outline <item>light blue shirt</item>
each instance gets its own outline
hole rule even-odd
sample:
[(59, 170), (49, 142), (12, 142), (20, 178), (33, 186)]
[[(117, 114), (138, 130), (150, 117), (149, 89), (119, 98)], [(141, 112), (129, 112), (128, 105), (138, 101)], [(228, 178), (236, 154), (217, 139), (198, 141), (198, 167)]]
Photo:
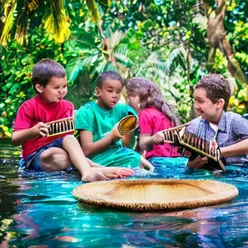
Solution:
[[(201, 117), (192, 120), (187, 127), (187, 131), (194, 134), (203, 139), (208, 141), (213, 140), (215, 136), (219, 147), (223, 147), (228, 146), (248, 138), (248, 120), (244, 118), (240, 115), (233, 112), (227, 112), (223, 111), (220, 120), (218, 124), (217, 133), (215, 131), (211, 126), (209, 121), (201, 119)], [(227, 164), (239, 163), (243, 163), (242, 158), (248, 158), (247, 154), (246, 156), (230, 157), (226, 158)]]

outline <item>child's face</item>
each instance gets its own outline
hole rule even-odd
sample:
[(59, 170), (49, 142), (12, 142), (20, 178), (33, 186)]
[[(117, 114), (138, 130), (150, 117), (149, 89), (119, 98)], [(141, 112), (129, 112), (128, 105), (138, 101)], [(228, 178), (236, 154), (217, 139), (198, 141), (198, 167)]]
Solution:
[(38, 87), (38, 91), (45, 102), (50, 103), (54, 102), (58, 102), (62, 99), (64, 98), (64, 97), (67, 93), (67, 79), (65, 78), (56, 77), (52, 77), (47, 85), (44, 87), (38, 84), (37, 87)]
[(121, 95), (122, 87), (123, 87), (120, 81), (111, 79), (106, 79), (103, 83), (102, 88), (97, 88), (98, 102), (98, 103), (102, 108), (106, 109), (110, 109), (114, 108), (114, 107), (120, 99)]
[(127, 97), (128, 103), (138, 114), (140, 110), (139, 104), (140, 100), (138, 95), (134, 93), (131, 93), (127, 92)]
[(223, 109), (223, 99), (218, 100), (216, 103), (213, 103), (207, 96), (206, 90), (202, 88), (198, 88), (194, 90), (194, 92), (193, 96), (195, 101), (194, 105), (195, 109), (197, 112), (202, 118), (202, 119), (207, 120), (211, 122), (218, 123), (220, 117)]

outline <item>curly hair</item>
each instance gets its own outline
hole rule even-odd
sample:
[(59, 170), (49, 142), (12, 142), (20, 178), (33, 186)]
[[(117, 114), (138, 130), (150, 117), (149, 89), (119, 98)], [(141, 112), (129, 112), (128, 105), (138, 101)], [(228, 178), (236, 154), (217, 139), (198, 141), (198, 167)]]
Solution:
[(120, 74), (114, 71), (108, 71), (101, 73), (99, 77), (98, 76), (96, 86), (100, 88), (102, 88), (103, 84), (103, 82), (107, 79), (115, 80), (120, 81), (123, 86), (124, 82), (124, 81)]

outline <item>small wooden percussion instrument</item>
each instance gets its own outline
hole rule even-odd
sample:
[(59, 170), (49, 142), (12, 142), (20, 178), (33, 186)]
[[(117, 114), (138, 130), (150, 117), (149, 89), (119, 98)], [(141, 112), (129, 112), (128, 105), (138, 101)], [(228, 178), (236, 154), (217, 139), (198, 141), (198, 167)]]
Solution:
[(205, 140), (198, 136), (194, 134), (187, 131), (186, 128), (188, 126), (188, 122), (186, 124), (164, 130), (162, 132), (164, 136), (164, 141), (172, 144), (175, 146), (180, 146), (179, 152), (184, 155), (187, 150), (191, 152), (190, 160), (194, 160), (198, 155), (200, 155), (208, 157), (208, 163), (205, 168), (212, 169), (220, 169), (226, 172), (225, 166), (226, 162), (224, 157), (221, 155), (220, 150), (215, 140), (209, 141)]
[(58, 119), (60, 120), (53, 121), (46, 123), (49, 126), (48, 131), (48, 135), (46, 136), (50, 136), (59, 135), (65, 133), (71, 132), (74, 131), (74, 118), (72, 117), (67, 117), (69, 118)]
[(118, 127), (117, 127), (119, 131), (123, 136), (123, 134), (132, 133), (138, 126), (138, 117), (134, 115), (128, 115), (126, 116), (120, 120), (119, 124), (118, 122)]

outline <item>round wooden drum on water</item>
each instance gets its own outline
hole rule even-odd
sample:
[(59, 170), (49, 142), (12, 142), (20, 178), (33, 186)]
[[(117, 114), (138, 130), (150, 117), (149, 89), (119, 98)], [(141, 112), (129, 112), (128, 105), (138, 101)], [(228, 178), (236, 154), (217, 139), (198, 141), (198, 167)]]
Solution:
[(238, 190), (234, 185), (212, 180), (193, 180), (171, 179), (158, 179), (154, 180), (150, 179), (145, 179), (141, 180), (117, 180), (93, 182), (80, 185), (73, 190), (73, 195), (78, 199), (86, 203), (102, 206), (137, 211), (161, 210), (194, 208), (198, 207), (218, 204), (230, 201), (238, 195)]

